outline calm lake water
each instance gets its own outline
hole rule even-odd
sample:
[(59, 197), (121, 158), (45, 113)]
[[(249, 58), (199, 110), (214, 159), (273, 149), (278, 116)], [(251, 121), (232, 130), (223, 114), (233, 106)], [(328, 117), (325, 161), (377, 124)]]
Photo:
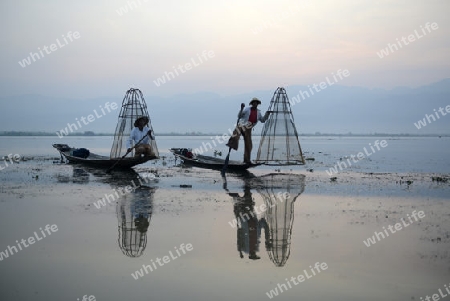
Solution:
[[(300, 143), (305, 156), (315, 158), (315, 161), (308, 162), (308, 168), (312, 168), (318, 171), (323, 171), (335, 165), (339, 161), (362, 152), (366, 149), (370, 155), (366, 159), (359, 161), (348, 168), (349, 171), (366, 172), (409, 172), (450, 173), (450, 138), (446, 137), (441, 138), (435, 137), (405, 137), (399, 138), (381, 137), (300, 137)], [(50, 146), (55, 143), (65, 143), (73, 147), (86, 148), (92, 152), (109, 156), (111, 145), (114, 137), (65, 137), (61, 139), (56, 137), (0, 137), (0, 155), (13, 154), (17, 153), (23, 156), (53, 156), (58, 158), (59, 154)], [(228, 149), (225, 145), (219, 145), (214, 137), (198, 136), (162, 136), (157, 138), (158, 148), (161, 156), (172, 156), (168, 149), (173, 147), (198, 148), (204, 145), (207, 150), (204, 154), (213, 156), (214, 150), (222, 151), (222, 159), (226, 156)], [(234, 160), (243, 160), (243, 144), (241, 139), (240, 149), (236, 152), (232, 151), (230, 158)], [(370, 147), (374, 145), (376, 140), (386, 140), (387, 146), (373, 152)], [(254, 136), (253, 143), (252, 160), (256, 157), (259, 144), (259, 136)], [(296, 167), (304, 171), (306, 167)], [(211, 141), (216, 141), (216, 147)]]
[[(199, 147), (208, 137), (157, 137), (160, 154), (167, 158), (137, 166), (138, 173), (114, 172), (108, 175), (103, 171), (76, 165), (58, 163), (59, 154), (51, 147), (51, 143), (66, 143), (72, 146), (85, 147), (96, 153), (108, 155), (113, 137), (0, 137), (0, 155), (20, 153), (27, 161), (5, 167), (0, 173), (0, 300), (82, 300), (84, 295), (95, 296), (96, 300), (194, 300), (350, 300), (417, 300), (436, 293), (450, 282), (450, 226), (449, 219), (450, 184), (431, 181), (434, 172), (449, 177), (449, 138), (300, 137), (305, 156), (316, 158), (305, 166), (287, 167), (278, 172), (277, 167), (260, 166), (243, 175), (229, 173), (224, 180), (218, 171), (179, 166), (168, 151), (172, 147)], [(355, 155), (377, 139), (386, 139), (388, 146), (337, 175), (334, 183), (324, 171), (346, 156)], [(379, 239), (368, 248), (364, 241), (420, 211), (425, 215), (394, 233)], [(35, 242), (19, 250), (19, 241), (35, 237)], [(43, 237), (45, 226), (55, 224), (58, 230)], [(242, 159), (242, 151), (232, 152), (231, 159)], [(255, 140), (253, 159), (259, 146)], [(218, 146), (215, 150), (228, 151), (224, 146)]]

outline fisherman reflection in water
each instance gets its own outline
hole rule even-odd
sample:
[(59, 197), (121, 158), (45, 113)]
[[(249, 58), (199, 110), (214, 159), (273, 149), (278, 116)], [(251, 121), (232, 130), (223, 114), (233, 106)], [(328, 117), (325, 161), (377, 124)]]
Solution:
[(136, 143), (135, 149), (135, 157), (140, 157), (141, 155), (153, 157), (155, 154), (153, 150), (151, 145), (150, 140), (156, 140), (151, 130), (148, 126), (149, 118), (145, 116), (140, 116), (142, 117), (137, 118), (134, 124), (135, 127), (131, 131), (130, 136), (127, 142), (127, 151), (128, 153), (132, 151), (132, 144)]
[(259, 246), (261, 233), (257, 217), (254, 208), (254, 203), (249, 186), (244, 186), (244, 194), (242, 197), (235, 193), (228, 193), (234, 200), (234, 211), (235, 217), (238, 222), (237, 233), (237, 247), (241, 258), (244, 258), (243, 252), (249, 255), (249, 259), (256, 260), (261, 258), (256, 254), (259, 250)]
[(117, 204), (117, 215), (119, 224), (119, 236), (118, 240), (120, 248), (125, 255), (131, 257), (140, 257), (143, 253), (146, 247), (147, 241), (147, 232), (149, 227), (152, 214), (154, 192), (156, 188), (140, 187), (130, 194), (125, 195), (121, 197)]

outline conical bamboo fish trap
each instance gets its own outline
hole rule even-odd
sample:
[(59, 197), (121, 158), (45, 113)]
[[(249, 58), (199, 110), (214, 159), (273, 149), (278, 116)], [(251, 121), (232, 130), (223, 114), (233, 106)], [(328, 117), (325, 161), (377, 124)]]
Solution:
[(256, 179), (261, 182), (256, 189), (263, 198), (267, 208), (260, 222), (265, 231), (265, 244), (268, 255), (270, 259), (276, 266), (281, 267), (285, 265), (289, 257), (290, 253), (292, 232), (294, 217), (294, 203), (303, 192), (305, 188), (305, 176), (294, 174), (269, 174)]
[[(134, 127), (134, 123), (137, 118), (143, 116), (148, 117), (149, 121), (148, 125), (149, 129), (153, 130), (150, 117), (147, 111), (147, 107), (142, 92), (138, 89), (134, 89), (132, 88), (127, 91), (122, 103), (121, 111), (120, 111), (114, 137), (114, 139), (110, 155), (111, 158), (117, 158), (122, 156), (127, 152), (126, 143), (128, 139), (131, 131)], [(159, 155), (156, 143), (156, 140), (150, 140), (152, 149), (157, 158)], [(132, 155), (134, 155), (134, 151), (133, 149)]]
[(260, 143), (256, 160), (257, 163), (263, 163), (269, 165), (296, 165), (305, 164), (304, 158), (302, 152), (289, 100), (286, 91), (283, 87), (278, 87), (273, 96), (268, 111), (272, 111), (262, 130)]

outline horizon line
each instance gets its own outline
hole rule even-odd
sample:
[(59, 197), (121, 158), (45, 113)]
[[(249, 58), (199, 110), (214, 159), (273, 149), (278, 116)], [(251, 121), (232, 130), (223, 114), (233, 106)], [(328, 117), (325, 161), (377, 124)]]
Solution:
[[(381, 132), (369, 133), (353, 133), (349, 132), (345, 133), (336, 133), (319, 132), (315, 133), (301, 133), (297, 136), (393, 136), (416, 137), (431, 137), (435, 136), (442, 137), (450, 137), (450, 133), (426, 133), (422, 134), (414, 133), (385, 133)], [(36, 136), (43, 136), (47, 137), (58, 136), (52, 132), (40, 131), (0, 131), (0, 137), (13, 137)], [(158, 136), (222, 136), (224, 133), (215, 133), (193, 132), (189, 133), (171, 132), (164, 132), (162, 133), (154, 133)], [(104, 136), (109, 136), (114, 137), (114, 133), (97, 133), (87, 134), (80, 132), (75, 132), (77, 133), (72, 133), (66, 136), (80, 137), (81, 136), (87, 137)], [(256, 136), (261, 136), (259, 135), (253, 135)]]

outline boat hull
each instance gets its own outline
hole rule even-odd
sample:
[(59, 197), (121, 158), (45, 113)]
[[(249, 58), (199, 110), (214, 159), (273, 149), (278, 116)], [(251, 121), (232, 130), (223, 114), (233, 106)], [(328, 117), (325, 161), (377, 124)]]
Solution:
[(159, 157), (141, 157), (117, 158), (111, 158), (92, 153), (91, 152), (87, 158), (82, 158), (74, 156), (70, 153), (77, 148), (70, 147), (65, 144), (53, 144), (53, 147), (57, 149), (60, 154), (69, 161), (69, 163), (81, 164), (98, 168), (107, 169), (111, 167), (115, 164), (114, 169), (129, 169), (136, 165), (144, 163), (150, 160), (156, 159)]
[[(184, 164), (202, 168), (212, 169), (217, 170), (222, 170), (223, 166), (224, 166), (225, 160), (218, 158), (207, 156), (200, 155), (196, 155), (195, 158), (190, 158), (185, 156), (181, 153), (184, 148), (171, 148), (170, 150), (174, 155), (182, 160)], [(241, 162), (230, 160), (227, 167), (227, 170), (237, 172), (241, 171), (245, 171), (250, 168), (255, 167), (262, 164), (246, 164)]]

